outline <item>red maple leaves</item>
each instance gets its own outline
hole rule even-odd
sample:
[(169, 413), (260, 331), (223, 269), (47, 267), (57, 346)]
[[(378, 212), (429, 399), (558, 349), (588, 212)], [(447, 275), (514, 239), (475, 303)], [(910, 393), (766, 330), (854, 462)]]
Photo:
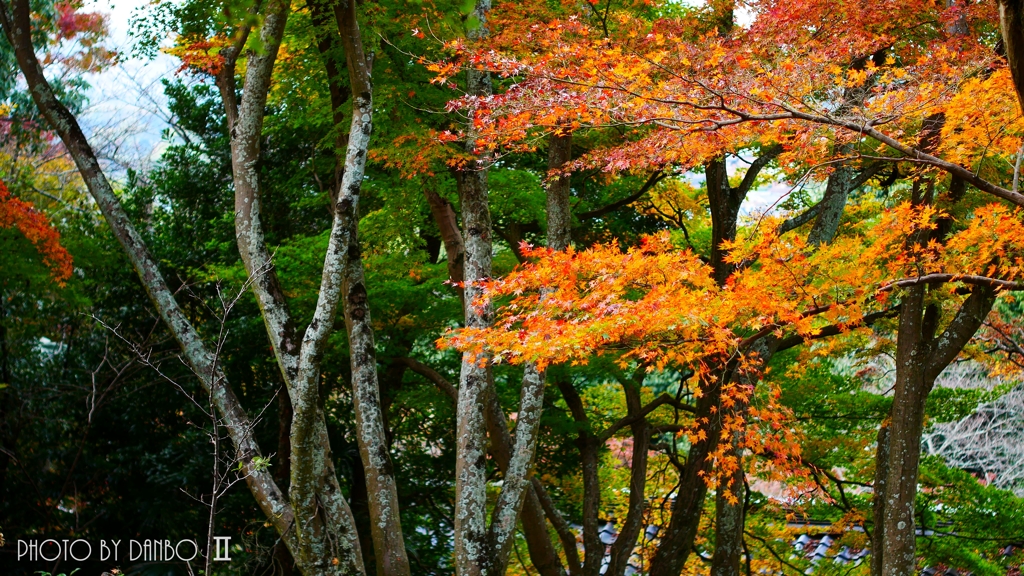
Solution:
[(4, 183), (0, 180), (0, 228), (17, 228), (35, 247), (42, 257), (45, 264), (50, 270), (52, 277), (61, 287), (72, 274), (72, 257), (60, 243), (60, 236), (58, 231), (52, 227), (47, 217), (36, 209), (32, 203), (23, 201), (11, 195)]

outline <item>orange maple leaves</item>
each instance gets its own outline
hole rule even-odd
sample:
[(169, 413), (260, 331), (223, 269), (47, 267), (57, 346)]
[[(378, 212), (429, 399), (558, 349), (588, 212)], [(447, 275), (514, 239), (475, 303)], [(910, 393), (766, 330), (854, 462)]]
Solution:
[(647, 237), (641, 245), (623, 252), (616, 244), (597, 245), (588, 250), (559, 252), (524, 246), (524, 254), (532, 260), (504, 278), (484, 283), (480, 305), (489, 300), (501, 302), (492, 327), (451, 330), (438, 344), (486, 355), (495, 363), (582, 364), (595, 354), (611, 351), (661, 370), (667, 366), (700, 368), (727, 358), (745, 359), (756, 336), (774, 333), (815, 339), (827, 325), (845, 331), (859, 326), (867, 315), (886, 309), (891, 292), (907, 282), (932, 281), (947, 283), (986, 281), (1016, 282), (1024, 276), (1024, 225), (1020, 212), (998, 204), (982, 206), (966, 217), (962, 230), (945, 238), (921, 244), (906, 241), (916, 233), (933, 231), (947, 215), (933, 207), (903, 203), (852, 229), (850, 235), (812, 250), (801, 235), (780, 235), (775, 220), (765, 220), (725, 246), (736, 271), (722, 287), (714, 282), (709, 266), (691, 251), (675, 248), (666, 234)]
[(61, 244), (59, 232), (52, 227), (45, 215), (36, 210), (33, 205), (12, 196), (3, 182), (0, 180), (0, 228), (17, 228), (35, 247), (42, 257), (45, 264), (50, 270), (52, 277), (59, 285), (63, 286), (72, 273), (72, 257)]
[(224, 56), (220, 53), (222, 49), (231, 45), (231, 39), (224, 35), (219, 35), (211, 38), (206, 38), (195, 36), (183, 37), (179, 38), (177, 44), (173, 47), (165, 49), (165, 52), (180, 59), (182, 63), (177, 72), (189, 70), (214, 76), (218, 75), (221, 71), (225, 62)]

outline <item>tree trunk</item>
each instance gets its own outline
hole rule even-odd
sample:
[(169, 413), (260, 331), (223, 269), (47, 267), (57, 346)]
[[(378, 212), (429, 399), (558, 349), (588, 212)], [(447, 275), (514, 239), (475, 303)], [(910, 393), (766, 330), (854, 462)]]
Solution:
[(1018, 102), (1024, 109), (1024, 0), (997, 0), (1000, 18), (1000, 28), (1005, 52), (1018, 98)]
[(584, 576), (598, 576), (606, 548), (599, 538), (598, 524), (600, 507), (599, 455), (600, 444), (590, 429), (586, 412), (579, 395), (571, 383), (563, 379), (558, 379), (558, 386), (579, 430), (575, 443), (580, 453), (581, 469), (583, 485), (582, 524), (582, 537), (584, 552), (584, 560), (580, 574)]
[[(484, 574), (484, 565), (487, 560), (486, 487), (486, 442), (484, 410), (487, 401), (488, 383), (487, 360), (466, 352), (463, 356), (458, 392), (457, 415), (457, 431), (455, 546), (457, 573), (461, 576), (479, 576)], [(466, 327), (483, 328), (491, 323), (492, 311), (489, 305), (479, 307), (474, 304), (480, 293), (479, 281), (489, 278), (491, 274), (491, 228), (487, 198), (485, 172), (465, 174), (461, 180), (462, 214), (466, 248), (465, 283), (464, 290)]]
[[(522, 522), (531, 560), (542, 576), (561, 576), (565, 573), (552, 544), (544, 520), (545, 512), (535, 486), (530, 482), (525, 488), (522, 507)], [(465, 279), (465, 245), (452, 205), (435, 192), (425, 189), (425, 195), (446, 250), (450, 281), (461, 284)], [(490, 437), (490, 451), (501, 472), (506, 475), (512, 463), (513, 444), (504, 415), (495, 394), (488, 393), (488, 409), (485, 414), (487, 431)], [(481, 178), (475, 174), (457, 173), (456, 177), (460, 183), (467, 178)], [(460, 298), (464, 296), (463, 290), (459, 289)]]
[(726, 255), (721, 246), (722, 242), (735, 239), (737, 227), (737, 220), (740, 207), (743, 200), (729, 184), (725, 157), (721, 156), (714, 159), (706, 164), (705, 168), (707, 192), (712, 218), (712, 229), (711, 264), (714, 274), (716, 283), (723, 286), (733, 268), (725, 262)]
[(873, 512), (873, 530), (871, 538), (870, 572), (872, 576), (882, 576), (882, 562), (885, 539), (884, 535), (885, 513), (885, 500), (886, 484), (888, 476), (889, 442), (889, 423), (885, 422), (879, 429), (876, 446), (876, 469), (873, 484), (873, 494), (872, 498)]
[[(645, 417), (640, 417), (630, 425), (633, 439), (628, 510), (627, 515), (620, 528), (618, 537), (612, 545), (610, 559), (606, 575), (611, 576), (623, 576), (642, 528), (643, 518), (646, 505), (645, 490), (651, 430)], [(642, 408), (640, 393), (641, 382), (628, 382), (623, 384), (627, 404), (628, 416), (638, 416)]]
[(808, 236), (807, 245), (815, 246), (830, 242), (837, 230), (850, 192), (853, 178), (853, 170), (845, 165), (839, 165), (829, 177), (826, 186), (826, 190), (820, 204), (817, 218)]
[[(553, 250), (562, 251), (569, 247), (571, 239), (571, 231), (572, 217), (570, 203), (570, 178), (565, 174), (554, 178), (550, 178), (547, 184), (547, 220), (546, 225), (547, 247)], [(571, 133), (551, 135), (549, 143), (548, 166), (549, 171), (564, 169), (571, 160), (572, 137)]]
[(350, 349), (350, 360), (358, 445), (366, 476), (371, 523), (378, 576), (407, 576), (410, 571), (400, 519), (397, 489), (384, 426), (384, 416), (381, 404), (375, 345), (358, 236), (359, 198), (369, 144), (373, 110), (369, 60), (364, 52), (355, 11), (355, 2), (349, 1), (345, 6), (335, 5), (335, 14), (345, 50), (353, 99), (353, 110), (342, 182), (335, 207), (335, 221), (332, 239), (337, 234), (341, 239), (337, 244), (341, 257), (341, 293), (344, 299), (344, 314)]
[[(532, 478), (533, 492), (543, 510), (544, 514), (552, 525), (557, 533), (566, 557), (567, 571), (570, 576), (578, 576), (581, 572), (581, 566), (578, 554), (576, 536), (572, 531), (568, 523), (555, 507), (553, 502), (541, 483), (537, 478)], [(523, 523), (526, 527), (528, 541), (530, 537), (529, 518), (527, 514), (528, 507), (524, 507)], [(550, 540), (545, 529), (543, 536), (546, 542), (550, 545)], [(558, 557), (552, 547), (551, 554), (558, 562)], [(559, 561), (557, 568), (559, 573), (564, 572)], [(541, 567), (535, 559), (534, 563), (540, 572)], [(542, 571), (542, 574), (549, 574)]]
[[(536, 446), (539, 423), (543, 408), (545, 373), (537, 368), (535, 363), (529, 362), (525, 365), (522, 381), (521, 396), (514, 441), (508, 467), (505, 471), (502, 489), (494, 509), (489, 536), (492, 559), (491, 574), (504, 574), (513, 542), (515, 528), (526, 492), (530, 485), (529, 474)], [(554, 250), (563, 250), (568, 247), (571, 228), (571, 215), (569, 205), (569, 177), (562, 176), (549, 181), (547, 199), (547, 235), (548, 247)], [(549, 171), (562, 168), (571, 158), (571, 135), (552, 135), (549, 153)], [(543, 288), (541, 294), (542, 299), (546, 292)]]
[(916, 533), (914, 517), (925, 403), (937, 377), (956, 357), (981, 325), (994, 303), (994, 292), (991, 288), (976, 287), (961, 306), (953, 320), (940, 336), (935, 337), (939, 313), (937, 305), (924, 306), (925, 286), (913, 286), (906, 289), (901, 305), (896, 357), (897, 372), (888, 435), (888, 456), (885, 468), (885, 483), (881, 533), (877, 538), (881, 543), (881, 575), (886, 576), (900, 576), (913, 573), (916, 568)]
[[(721, 419), (717, 416), (720, 405), (723, 382), (727, 382), (733, 371), (731, 364), (723, 362), (720, 372), (706, 384), (704, 394), (697, 402), (696, 421), (703, 423), (706, 438), (691, 445), (686, 461), (680, 473), (680, 483), (671, 510), (669, 525), (663, 529), (659, 545), (651, 562), (650, 576), (678, 576), (688, 558), (698, 531), (707, 489), (704, 477), (711, 471), (708, 455), (717, 448), (721, 433)], [(729, 184), (725, 156), (715, 158), (706, 164), (706, 184), (712, 221), (712, 244), (711, 263), (715, 281), (723, 286), (734, 268), (725, 261), (726, 255), (721, 246), (724, 241), (735, 239), (738, 215), (743, 201), (754, 184), (759, 173), (783, 150), (777, 145), (764, 148), (748, 169), (738, 186), (733, 187)], [(771, 356), (763, 354), (764, 362)]]
[(695, 420), (707, 423), (704, 428), (707, 437), (691, 445), (680, 477), (675, 499), (672, 505), (670, 521), (660, 537), (660, 543), (651, 562), (650, 576), (678, 576), (690, 555), (698, 531), (708, 486), (703, 477), (711, 472), (711, 463), (707, 456), (717, 447), (721, 432), (720, 418), (714, 417), (720, 405), (721, 386), (716, 382), (705, 388), (704, 394), (698, 399)]
[[(739, 576), (741, 556), (743, 552), (744, 504), (741, 492), (745, 484), (745, 475), (743, 465), (743, 455), (739, 443), (742, 432), (737, 431), (733, 436), (730, 455), (736, 459), (736, 468), (730, 475), (720, 475), (716, 496), (715, 551), (712, 559), (711, 576)], [(744, 413), (746, 408), (740, 408)]]
[[(926, 344), (932, 335), (923, 333), (925, 320), (923, 314), (924, 286), (916, 286), (908, 289), (901, 305), (896, 357), (897, 371), (888, 442), (889, 449), (883, 518), (882, 557), (882, 574), (900, 576), (914, 572), (916, 563), (914, 509), (923, 418), (924, 401), (932, 384), (925, 379), (927, 355)], [(933, 304), (928, 312), (932, 332), (937, 313)]]
[[(425, 189), (424, 193), (433, 217), (438, 229), (445, 248), (447, 266), (449, 274), (449, 281), (457, 284), (465, 281), (464, 268), (465, 250), (462, 236), (458, 226), (457, 217), (450, 203), (432, 190)], [(459, 288), (458, 292), (461, 298), (463, 291)]]

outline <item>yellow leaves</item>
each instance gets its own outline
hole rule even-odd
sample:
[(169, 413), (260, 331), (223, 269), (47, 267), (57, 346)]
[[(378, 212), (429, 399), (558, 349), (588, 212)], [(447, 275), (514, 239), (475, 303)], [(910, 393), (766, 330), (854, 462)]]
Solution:
[(637, 204), (638, 212), (659, 218), (680, 227), (685, 226), (692, 229), (696, 219), (698, 228), (709, 224), (705, 209), (702, 205), (703, 191), (685, 179), (671, 178), (659, 182), (649, 193), (644, 201)]
[(1003, 67), (986, 77), (974, 77), (961, 84), (960, 89), (944, 108), (946, 120), (942, 130), (942, 150), (950, 161), (970, 166), (980, 161), (985, 156), (1002, 156), (1011, 167), (1021, 147), (1024, 126), (1009, 70)]
[(220, 72), (225, 59), (220, 55), (220, 51), (231, 44), (231, 40), (225, 35), (219, 35), (209, 38), (193, 35), (178, 37), (174, 46), (161, 50), (180, 59), (182, 63), (178, 71), (180, 72), (187, 69), (197, 72), (215, 76)]

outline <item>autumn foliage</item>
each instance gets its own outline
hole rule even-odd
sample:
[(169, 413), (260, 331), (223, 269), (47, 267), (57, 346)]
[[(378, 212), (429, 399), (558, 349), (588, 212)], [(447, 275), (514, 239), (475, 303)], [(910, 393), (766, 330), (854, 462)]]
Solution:
[(46, 216), (34, 208), (32, 204), (12, 196), (3, 182), (0, 182), (0, 228), (15, 228), (25, 236), (36, 248), (55, 281), (61, 285), (72, 275), (72, 257), (61, 244), (59, 232), (52, 227)]

